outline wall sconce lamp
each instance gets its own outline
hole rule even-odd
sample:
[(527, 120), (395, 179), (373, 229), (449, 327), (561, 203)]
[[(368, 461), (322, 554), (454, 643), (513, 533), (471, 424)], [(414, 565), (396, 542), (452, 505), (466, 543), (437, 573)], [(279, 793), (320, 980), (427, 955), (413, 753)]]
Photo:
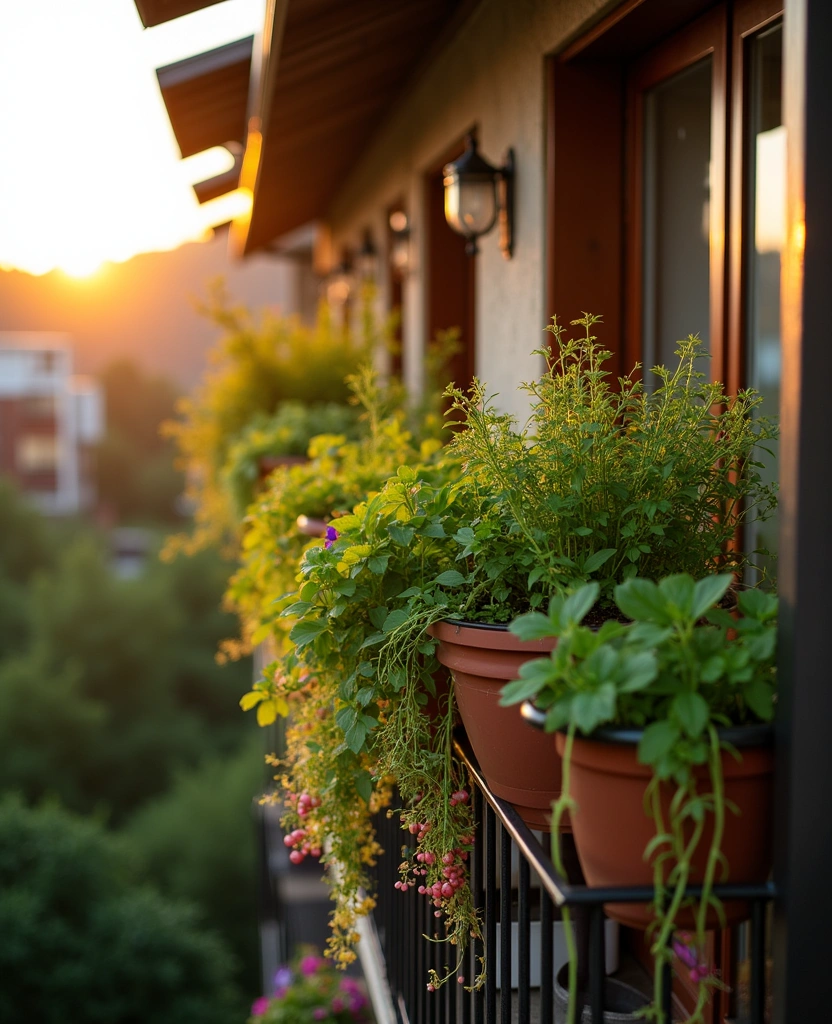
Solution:
[(513, 251), (513, 201), (514, 149), (507, 150), (503, 167), (494, 167), (479, 154), (475, 137), (470, 133), (466, 138), (466, 149), (461, 157), (444, 167), (445, 215), (447, 222), (452, 229), (466, 238), (466, 251), (470, 256), (478, 253), (477, 238), (489, 232), (499, 217), (500, 237), (500, 248), (505, 259), (510, 259)]
[(330, 305), (337, 307), (347, 304), (354, 287), (355, 279), (353, 271), (352, 261), (348, 252), (344, 250), (340, 262), (333, 268), (326, 281), (326, 297)]
[(362, 244), (357, 254), (356, 261), (356, 267), (360, 280), (367, 282), (372, 282), (376, 280), (378, 273), (378, 253), (373, 241), (371, 230), (367, 228), (364, 232)]
[(410, 261), (410, 227), (407, 215), (403, 210), (394, 210), (389, 217), (389, 226), (391, 235), (389, 256), (390, 262), (394, 270), (403, 275), (408, 272)]

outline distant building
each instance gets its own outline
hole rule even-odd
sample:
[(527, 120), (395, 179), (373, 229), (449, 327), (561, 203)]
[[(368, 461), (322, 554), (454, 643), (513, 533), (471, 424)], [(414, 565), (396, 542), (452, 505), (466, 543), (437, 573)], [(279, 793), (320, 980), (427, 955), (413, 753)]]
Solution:
[(68, 335), (48, 332), (0, 332), (0, 473), (13, 479), (44, 513), (55, 515), (73, 514), (89, 509), (95, 500), (92, 448), (103, 436), (104, 403), (101, 385), (93, 378), (73, 374), (72, 338)]

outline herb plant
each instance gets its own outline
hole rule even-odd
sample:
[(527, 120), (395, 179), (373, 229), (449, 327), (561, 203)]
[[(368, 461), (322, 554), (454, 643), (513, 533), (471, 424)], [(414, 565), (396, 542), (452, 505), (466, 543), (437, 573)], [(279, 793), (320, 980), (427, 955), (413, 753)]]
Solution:
[[(692, 961), (691, 978), (699, 984), (697, 1006), (688, 1021), (701, 1023), (711, 989), (720, 983), (703, 965), (707, 916), (711, 908), (722, 918), (722, 907), (712, 888), (724, 866), (720, 845), (728, 810), (723, 790), (722, 753), (733, 749), (720, 738), (719, 727), (772, 721), (775, 697), (776, 596), (755, 589), (738, 593), (736, 618), (718, 606), (734, 579), (729, 573), (696, 580), (681, 573), (655, 583), (635, 577), (615, 588), (615, 605), (631, 622), (607, 621), (598, 631), (580, 623), (599, 597), (600, 585), (592, 582), (550, 601), (548, 615), (535, 611), (518, 618), (509, 628), (521, 640), (556, 636), (559, 641), (549, 657), (528, 662), (520, 668), (520, 678), (505, 687), (500, 703), (507, 706), (529, 699), (546, 712), (546, 730), (566, 730), (562, 794), (554, 806), (552, 831), (555, 866), (563, 873), (558, 843), (558, 826), (565, 813), (581, 813), (569, 793), (570, 756), (576, 732), (588, 735), (607, 724), (643, 729), (637, 753), (639, 763), (651, 766), (653, 776), (644, 798), (657, 830), (644, 855), (653, 865), (655, 897), (652, 953), (656, 960), (653, 1018), (662, 1023), (660, 965), (673, 957), (672, 945), (685, 964)], [(699, 902), (684, 894), (691, 879), (691, 864), (709, 816), (714, 822)], [(691, 945), (674, 936), (680, 909), (694, 905), (696, 926)], [(570, 950), (570, 1024), (574, 1018), (576, 970), (574, 949)], [(669, 819), (665, 821), (660, 797), (662, 786), (673, 787)], [(707, 766), (709, 787), (702, 789), (700, 767)]]
[(733, 572), (741, 568), (745, 557), (731, 542), (749, 513), (763, 520), (775, 505), (775, 490), (761, 481), (756, 450), (777, 433), (768, 421), (754, 415), (761, 398), (750, 390), (729, 398), (718, 383), (707, 383), (695, 366), (702, 357), (701, 343), (692, 336), (679, 344), (677, 368), (654, 367), (655, 389), (638, 380), (639, 367), (614, 385), (603, 365), (611, 357), (590, 332), (600, 318), (587, 314), (572, 323), (584, 330), (574, 339), (553, 319), (553, 348), (543, 353), (548, 368), (538, 381), (523, 385), (531, 400), (531, 414), (523, 429), (495, 409), (482, 383), (477, 381), (467, 396), (455, 388), (450, 393), (460, 426), (452, 442), (473, 491), (471, 522), (458, 534), (467, 566), (489, 585), (469, 588), (461, 618), (504, 622), (525, 610), (544, 606), (549, 597), (580, 581), (598, 581), (600, 603), (609, 605), (615, 585), (636, 576), (656, 579), (680, 571), (698, 576), (718, 568)]

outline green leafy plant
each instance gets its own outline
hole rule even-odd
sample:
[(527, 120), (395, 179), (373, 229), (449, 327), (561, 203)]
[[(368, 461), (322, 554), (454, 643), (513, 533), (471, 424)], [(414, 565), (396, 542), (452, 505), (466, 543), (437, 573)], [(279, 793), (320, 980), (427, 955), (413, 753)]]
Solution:
[(369, 1024), (373, 1019), (363, 987), (353, 978), (340, 975), (322, 958), (313, 952), (307, 952), (290, 965), (281, 966), (274, 975), (274, 995), (260, 998), (253, 1003), (250, 1024), (352, 1024)]
[(272, 417), (287, 400), (308, 405), (335, 403), (346, 405), (350, 396), (346, 378), (370, 358), (386, 332), (368, 313), (372, 295), (364, 295), (365, 314), (357, 318), (355, 330), (348, 324), (337, 324), (326, 304), (320, 306), (315, 326), (305, 325), (299, 318), (263, 314), (259, 321), (243, 308), (231, 306), (222, 287), (216, 286), (202, 312), (225, 332), (210, 356), (213, 365), (194, 394), (178, 402), (178, 418), (165, 424), (164, 431), (174, 438), (187, 479), (187, 493), (194, 505), (195, 527), (193, 533), (168, 546), (171, 551), (177, 546), (190, 551), (237, 536), (238, 516), (226, 486), (229, 458), (236, 443), (258, 417)]
[[(698, 983), (698, 1000), (689, 1022), (701, 1022), (711, 989), (720, 984), (704, 963), (705, 931), (709, 909), (721, 917), (724, 911), (712, 890), (724, 860), (720, 847), (728, 807), (723, 788), (722, 752), (737, 753), (719, 734), (720, 727), (772, 721), (775, 697), (776, 596), (755, 589), (738, 593), (736, 616), (719, 606), (734, 578), (728, 573), (695, 580), (687, 574), (675, 574), (656, 583), (632, 577), (615, 589), (616, 607), (630, 622), (607, 621), (598, 631), (580, 623), (599, 598), (600, 585), (593, 582), (551, 600), (547, 614), (531, 612), (512, 622), (511, 631), (521, 639), (559, 638), (550, 656), (523, 664), (519, 679), (507, 685), (500, 702), (507, 706), (531, 698), (546, 714), (546, 730), (566, 730), (562, 794), (554, 806), (552, 834), (555, 865), (563, 874), (558, 839), (562, 816), (581, 814), (569, 791), (570, 757), (576, 732), (589, 736), (607, 724), (643, 730), (637, 752), (638, 761), (653, 770), (645, 801), (657, 830), (644, 855), (653, 865), (655, 895), (652, 951), (657, 966), (652, 1017), (662, 1024), (660, 964), (671, 960), (679, 910), (692, 905), (696, 923), (692, 948), (675, 938), (676, 953), (691, 969), (691, 978)], [(699, 901), (684, 894), (691, 881), (691, 864), (709, 817), (714, 824)], [(576, 986), (575, 956), (570, 950), (570, 1024), (574, 1017)], [(669, 819), (662, 810), (661, 790), (672, 787)], [(705, 765), (710, 786), (703, 791), (700, 770)]]
[(708, 383), (696, 368), (703, 355), (701, 343), (692, 336), (679, 344), (677, 368), (653, 368), (654, 388), (639, 380), (640, 366), (614, 384), (604, 366), (610, 355), (590, 332), (600, 318), (587, 314), (572, 323), (584, 330), (574, 339), (553, 319), (553, 349), (544, 353), (548, 369), (538, 380), (523, 386), (532, 401), (528, 423), (519, 430), (512, 418), (497, 411), (479, 380), (467, 396), (455, 388), (450, 392), (460, 425), (452, 443), (470, 483), (470, 521), (457, 535), (470, 574), (459, 616), (472, 620), (504, 622), (529, 608), (543, 607), (550, 596), (579, 581), (598, 581), (600, 604), (609, 606), (615, 585), (631, 577), (657, 578), (676, 572), (738, 571), (745, 557), (732, 542), (740, 525), (751, 512), (763, 520), (775, 505), (775, 490), (761, 481), (756, 450), (777, 433), (769, 421), (754, 415), (761, 399), (751, 390), (729, 398), (720, 384)]

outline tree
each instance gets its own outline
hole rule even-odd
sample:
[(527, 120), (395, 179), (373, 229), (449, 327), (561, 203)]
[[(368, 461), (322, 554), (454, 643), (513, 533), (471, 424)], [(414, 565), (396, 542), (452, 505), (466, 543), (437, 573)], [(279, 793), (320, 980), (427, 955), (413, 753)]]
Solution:
[(18, 799), (8, 798), (0, 804), (0, 1004), (0, 1019), (6, 1024), (138, 1024), (230, 1024), (242, 1015), (230, 977), (233, 962), (221, 938), (208, 929), (189, 905), (165, 900), (149, 888), (134, 888), (127, 855), (95, 821), (78, 819), (55, 807), (25, 808)]
[(100, 501), (111, 507), (119, 519), (146, 520), (154, 522), (173, 522), (177, 521), (176, 500), (183, 489), (182, 474), (175, 468), (173, 445), (160, 435), (160, 425), (172, 416), (176, 407), (177, 389), (167, 378), (147, 375), (134, 362), (121, 360), (111, 364), (102, 371), (100, 379), (104, 389), (106, 414), (106, 434), (97, 452), (97, 484)]

